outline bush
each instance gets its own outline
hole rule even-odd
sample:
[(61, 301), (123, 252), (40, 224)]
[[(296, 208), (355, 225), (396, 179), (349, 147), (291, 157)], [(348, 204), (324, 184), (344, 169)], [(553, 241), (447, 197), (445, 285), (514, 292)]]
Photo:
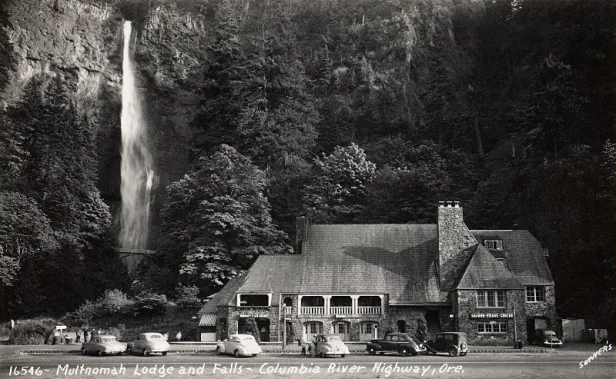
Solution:
[(12, 328), (9, 338), (9, 344), (16, 345), (24, 345), (43, 344), (49, 340), (53, 335), (55, 328), (58, 324), (57, 320), (47, 318), (41, 319), (17, 321), (13, 330)]
[(102, 307), (98, 302), (94, 303), (86, 299), (86, 302), (81, 305), (73, 312), (68, 314), (67, 317), (71, 322), (73, 324), (81, 326), (89, 323), (97, 317), (99, 317), (102, 313)]
[(143, 293), (135, 297), (134, 303), (132, 306), (132, 314), (135, 316), (144, 316), (160, 315), (165, 314), (168, 303), (167, 299), (165, 295), (154, 294), (150, 293)]
[(194, 286), (178, 286), (176, 290), (178, 294), (177, 301), (178, 306), (185, 309), (198, 309), (201, 305), (201, 301), (198, 296), (200, 291), (199, 288), (193, 285)]
[(106, 290), (104, 294), (98, 301), (102, 312), (106, 315), (111, 315), (126, 314), (130, 310), (134, 303), (134, 301), (129, 299), (121, 290), (117, 289), (111, 290)]

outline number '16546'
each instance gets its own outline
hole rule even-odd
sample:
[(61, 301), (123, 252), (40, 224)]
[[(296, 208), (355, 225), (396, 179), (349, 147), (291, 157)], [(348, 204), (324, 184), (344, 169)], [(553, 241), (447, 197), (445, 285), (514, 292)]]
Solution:
[(20, 367), (16, 366), (10, 366), (9, 371), (9, 376), (27, 376), (25, 375), (34, 376), (40, 376), (44, 373), (40, 367), (28, 366), (24, 366)]

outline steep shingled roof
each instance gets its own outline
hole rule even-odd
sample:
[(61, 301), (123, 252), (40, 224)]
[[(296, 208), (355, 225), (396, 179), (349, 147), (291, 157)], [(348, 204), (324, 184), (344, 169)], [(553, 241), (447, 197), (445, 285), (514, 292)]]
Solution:
[(466, 266), (462, 272), (458, 282), (454, 287), (456, 289), (486, 289), (490, 288), (507, 289), (524, 289), (524, 287), (507, 268), (505, 268), (482, 244), (477, 244), (475, 249)]
[[(302, 254), (284, 255), (264, 255), (259, 257), (246, 274), (231, 281), (203, 307), (199, 313), (215, 313), (218, 305), (235, 305), (235, 293), (273, 293), (276, 300), (279, 294), (296, 293), (302, 294), (359, 293), (390, 294), (390, 304), (419, 304), (443, 302), (448, 294), (440, 291), (435, 263), (438, 259), (437, 224), (360, 224), (356, 225), (309, 225)], [(507, 258), (509, 268), (517, 280), (517, 284), (528, 285), (554, 284), (540, 244), (532, 234), (525, 230), (501, 231), (470, 230), (481, 244), (486, 239), (502, 239), (504, 250), (494, 251), (495, 255)], [(489, 282), (488, 278), (482, 278), (475, 268), (490, 266), (495, 262), (499, 265), (489, 269), (495, 272), (508, 271), (494, 259), (490, 264), (485, 254), (487, 250), (481, 245), (466, 265), (471, 268), (467, 278), (461, 277), (457, 284), (467, 286), (468, 282)]]
[(545, 258), (545, 253), (540, 243), (529, 231), (523, 230), (470, 230), (478, 241), (483, 244), (485, 240), (502, 240), (503, 244), (503, 250), (491, 250), (495, 256), (507, 259), (507, 265), (509, 269), (523, 285), (553, 285), (554, 282)]
[(232, 279), (217, 293), (206, 303), (198, 313), (200, 315), (208, 313), (217, 313), (217, 307), (221, 305), (229, 305), (235, 301), (237, 291), (241, 285), (245, 280), (247, 276), (247, 272), (243, 274)]
[(438, 257), (437, 230), (435, 225), (389, 224), (364, 224), (360, 225), (309, 225), (308, 236), (302, 254), (281, 256), (260, 256), (252, 267), (246, 280), (238, 291), (242, 293), (372, 293), (376, 294), (387, 293), (390, 297), (390, 304), (428, 303), (441, 302), (447, 294), (440, 293), (436, 271), (435, 262)]

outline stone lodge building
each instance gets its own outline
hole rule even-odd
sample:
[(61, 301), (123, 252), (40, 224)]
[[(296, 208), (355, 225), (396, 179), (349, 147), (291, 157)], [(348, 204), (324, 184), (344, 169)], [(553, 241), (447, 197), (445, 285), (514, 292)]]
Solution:
[(513, 344), (515, 332), (519, 340), (524, 340), (537, 328), (551, 328), (560, 331), (560, 320), (555, 312), (554, 283), (546, 261), (547, 252), (535, 237), (525, 230), (469, 230), (463, 220), (463, 210), (457, 202), (441, 202), (438, 208), (438, 224), (311, 225), (304, 216), (297, 219), (297, 255), (261, 255), (246, 273), (232, 280), (199, 311), (200, 338), (205, 341), (224, 339), (230, 334), (258, 329), (261, 341), (282, 341), (285, 335), (288, 342), (304, 339), (309, 341), (314, 334), (325, 333), (339, 334), (346, 341), (363, 341), (382, 336), (386, 331), (402, 331), (414, 335), (419, 322), (425, 322), (431, 336), (440, 331), (465, 331), (471, 343)]

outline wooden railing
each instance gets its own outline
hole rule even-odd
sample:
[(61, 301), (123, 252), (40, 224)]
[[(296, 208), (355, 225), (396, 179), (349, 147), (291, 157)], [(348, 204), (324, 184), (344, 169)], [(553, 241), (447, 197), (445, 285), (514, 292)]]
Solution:
[(363, 315), (377, 315), (381, 314), (381, 307), (379, 306), (358, 306), (358, 314)]
[(304, 306), (300, 308), (300, 314), (305, 315), (324, 315), (325, 313), (325, 309), (324, 307), (314, 306), (304, 307)]
[(351, 315), (353, 311), (351, 306), (331, 306), (330, 309), (330, 314), (350, 315)]

